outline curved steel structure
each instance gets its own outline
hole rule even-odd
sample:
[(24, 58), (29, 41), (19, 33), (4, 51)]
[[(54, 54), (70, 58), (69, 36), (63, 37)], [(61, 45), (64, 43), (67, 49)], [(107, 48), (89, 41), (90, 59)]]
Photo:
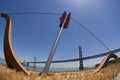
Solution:
[(98, 72), (99, 71), (106, 66), (110, 59), (113, 58), (117, 59), (118, 57), (118, 56), (112, 53), (110, 54), (108, 54), (103, 60), (100, 64), (95, 70), (94, 72)]
[(10, 18), (8, 14), (3, 13), (1, 14), (0, 15), (1, 17), (5, 18), (6, 21), (6, 25), (4, 37), (4, 53), (6, 61), (8, 67), (12, 69), (16, 69), (16, 71), (21, 71), (25, 73), (26, 75), (30, 75), (29, 74), (27, 71), (22, 65), (15, 54), (12, 44), (12, 24)]

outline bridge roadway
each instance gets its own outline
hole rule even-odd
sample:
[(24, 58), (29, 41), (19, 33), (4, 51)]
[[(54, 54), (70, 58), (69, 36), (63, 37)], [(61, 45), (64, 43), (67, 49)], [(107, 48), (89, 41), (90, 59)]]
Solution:
[[(96, 58), (100, 57), (105, 56), (108, 54), (112, 53), (116, 53), (120, 52), (120, 48), (113, 50), (112, 51), (99, 54), (85, 57), (81, 58), (84, 60), (87, 60)], [(57, 60), (51, 62), (53, 63), (58, 63), (69, 62), (73, 62), (81, 60), (78, 58), (74, 58), (76, 59), (72, 59), (62, 60)], [(42, 61), (40, 62), (22, 62), (25, 63), (46, 63), (46, 61)], [(0, 60), (4, 61), (4, 59), (0, 58)]]
[[(85, 60), (92, 59), (100, 57), (105, 56), (111, 53), (115, 53), (120, 52), (120, 48), (107, 52), (95, 55), (84, 57), (81, 59)], [(58, 63), (69, 62), (73, 62), (81, 60), (78, 58), (74, 58), (76, 59), (72, 59), (62, 60), (57, 60), (51, 62), (53, 63)], [(23, 62), (26, 63), (46, 63), (46, 61), (42, 61), (40, 62)]]

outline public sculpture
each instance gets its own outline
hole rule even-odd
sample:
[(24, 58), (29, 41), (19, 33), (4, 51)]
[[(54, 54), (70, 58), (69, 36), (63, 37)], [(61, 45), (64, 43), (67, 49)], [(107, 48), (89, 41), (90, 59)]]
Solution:
[(99, 65), (95, 70), (94, 72), (98, 72), (99, 71), (106, 66), (110, 59), (113, 58), (117, 59), (118, 57), (118, 56), (112, 53), (110, 54), (108, 54)]
[(30, 75), (29, 74), (25, 68), (24, 68), (18, 59), (14, 51), (12, 44), (12, 24), (10, 18), (8, 14), (2, 13), (1, 15), (0, 13), (0, 17), (1, 17), (5, 18), (6, 22), (6, 25), (4, 37), (4, 53), (6, 62), (8, 67), (12, 69), (16, 69), (16, 71), (21, 71), (25, 73), (26, 75)]
[[(4, 37), (4, 53), (6, 61), (8, 67), (12, 69), (16, 69), (17, 71), (21, 71), (25, 73), (25, 74), (29, 76), (29, 72), (24, 68), (18, 59), (14, 51), (12, 44), (12, 24), (10, 18), (8, 14), (2, 13), (1, 15), (0, 13), (0, 17), (1, 17), (5, 18), (6, 22), (6, 25)], [(98, 72), (99, 71), (104, 67), (106, 66), (110, 58), (114, 58), (117, 59), (118, 57), (118, 56), (112, 53), (110, 54), (108, 54), (101, 63), (95, 70), (94, 72)], [(69, 18), (66, 22), (66, 24), (62, 24), (64, 23), (63, 22), (65, 23), (63, 19), (62, 21), (62, 17), (61, 20), (62, 23), (60, 24), (60, 28), (62, 25), (65, 27), (63, 28), (67, 28), (68, 27), (64, 25), (68, 25), (69, 21)], [(50, 64), (46, 67), (45, 66), (45, 70), (42, 72), (46, 73), (48, 71), (49, 67)], [(70, 12), (68, 16), (70, 16), (71, 13)], [(48, 62), (50, 63), (51, 63), (52, 62)], [(52, 61), (52, 58), (51, 59)]]

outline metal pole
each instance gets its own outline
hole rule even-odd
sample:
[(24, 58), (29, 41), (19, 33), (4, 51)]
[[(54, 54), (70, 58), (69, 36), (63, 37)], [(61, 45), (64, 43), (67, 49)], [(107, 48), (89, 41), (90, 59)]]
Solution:
[(56, 50), (56, 48), (58, 44), (61, 34), (63, 30), (64, 25), (67, 19), (68, 15), (66, 15), (65, 19), (62, 25), (62, 27), (61, 27), (56, 39), (52, 48), (49, 56), (46, 64), (44, 68), (43, 73), (44, 73), (48, 72), (51, 62), (53, 58), (54, 54)]

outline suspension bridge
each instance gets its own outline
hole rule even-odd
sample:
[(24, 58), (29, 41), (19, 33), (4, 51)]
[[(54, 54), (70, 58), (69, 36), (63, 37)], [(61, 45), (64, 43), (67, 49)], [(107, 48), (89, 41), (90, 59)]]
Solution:
[[(116, 53), (120, 52), (120, 48), (107, 52), (95, 55), (84, 57), (82, 57), (82, 60), (87, 60), (96, 58), (105, 56), (111, 53)], [(79, 58), (76, 58), (74, 59), (61, 60), (57, 60), (51, 62), (53, 63), (59, 63), (68, 62), (72, 62), (79, 61), (81, 59)], [(46, 61), (43, 61), (39, 62), (22, 62), (25, 63), (29, 63), (27, 64), (34, 63), (46, 63)]]
[[(61, 63), (70, 62), (74, 62), (79, 61), (80, 62), (79, 67), (79, 68), (84, 66), (83, 65), (83, 64), (80, 63), (84, 61), (82, 60), (88, 60), (101, 57), (105, 56), (111, 53), (116, 53), (120, 52), (120, 48), (113, 50), (108, 52), (102, 53), (95, 55), (88, 56), (84, 57), (80, 57), (79, 55), (79, 58), (69, 59), (64, 60), (66, 59), (63, 60), (55, 60), (50, 63)], [(41, 61), (39, 62), (35, 60), (34, 61), (28, 62), (24, 62), (21, 64), (27, 64), (28, 67), (30, 63), (31, 64), (34, 64), (35, 67), (36, 64), (47, 63), (47, 61)], [(80, 53), (79, 52), (79, 54), (80, 54)], [(36, 61), (36, 62), (35, 63), (35, 61)]]
[[(113, 50), (108, 52), (102, 53), (95, 55), (94, 55), (83, 57), (80, 59), (80, 57), (78, 58), (71, 59), (57, 60), (52, 61), (51, 63), (61, 63), (70, 62), (74, 62), (79, 61), (80, 62), (82, 60), (88, 60), (101, 57), (105, 56), (111, 53), (116, 53), (120, 52), (120, 48)], [(34, 64), (34, 65), (34, 69), (36, 66), (35, 65), (38, 64), (46, 63), (48, 61), (39, 61), (33, 60), (35, 61), (31, 61), (25, 62), (25, 61), (20, 63), (25, 64), (27, 64), (28, 67), (30, 64)], [(6, 60), (0, 57), (0, 61), (4, 62), (2, 63), (3, 65), (5, 61)], [(84, 65), (79, 65), (79, 67), (83, 66)], [(36, 59), (35, 57), (34, 59)]]

